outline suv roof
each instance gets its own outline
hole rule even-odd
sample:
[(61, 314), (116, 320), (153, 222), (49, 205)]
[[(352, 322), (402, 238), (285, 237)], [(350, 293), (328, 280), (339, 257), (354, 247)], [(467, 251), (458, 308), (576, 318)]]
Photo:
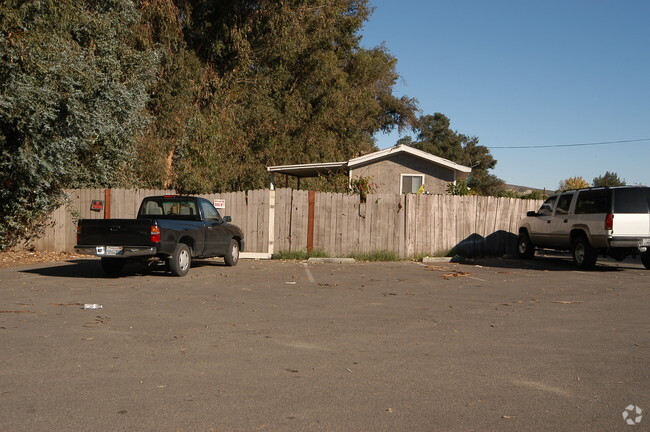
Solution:
[(592, 190), (611, 189), (609, 190), (628, 188), (648, 188), (647, 186), (625, 185), (623, 186), (606, 186), (588, 187), (584, 188), (572, 189), (561, 191), (559, 191), (551, 195), (555, 195), (563, 193), (571, 192), (575, 192), (587, 190)]

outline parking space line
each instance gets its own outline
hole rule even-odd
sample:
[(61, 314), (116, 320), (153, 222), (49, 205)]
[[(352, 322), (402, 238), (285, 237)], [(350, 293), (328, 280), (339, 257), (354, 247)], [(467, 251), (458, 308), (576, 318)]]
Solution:
[(316, 283), (316, 282), (309, 268), (307, 263), (303, 263), (308, 278), (310, 283)]

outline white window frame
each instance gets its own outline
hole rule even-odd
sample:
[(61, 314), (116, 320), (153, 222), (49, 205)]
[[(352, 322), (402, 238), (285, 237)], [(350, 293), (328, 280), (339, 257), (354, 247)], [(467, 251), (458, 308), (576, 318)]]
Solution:
[(421, 184), (424, 185), (425, 183), (425, 175), (423, 174), (408, 173), (406, 174), (400, 174), (400, 183), (399, 187), (400, 189), (400, 194), (409, 193), (415, 193), (410, 191), (408, 192), (404, 192), (403, 189), (403, 178), (407, 176), (410, 177), (420, 177), (422, 180)]

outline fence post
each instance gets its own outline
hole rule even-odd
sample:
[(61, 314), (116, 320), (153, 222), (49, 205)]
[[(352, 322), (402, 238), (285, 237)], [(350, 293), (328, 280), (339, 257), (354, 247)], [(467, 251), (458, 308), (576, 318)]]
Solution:
[(415, 244), (416, 236), (415, 229), (416, 229), (417, 195), (413, 194), (406, 194), (405, 197), (404, 215), (405, 219), (405, 249), (406, 257), (409, 257), (415, 254)]
[(310, 189), (308, 199), (308, 221), (307, 244), (307, 252), (311, 252), (313, 250), (314, 234), (314, 227), (315, 205), (315, 191), (311, 190)]
[(111, 219), (111, 191), (108, 187), (104, 192), (104, 219)]
[(274, 253), (275, 227), (275, 204), (276, 192), (274, 188), (269, 191), (269, 220), (268, 227), (269, 231), (268, 236), (268, 253), (271, 257)]

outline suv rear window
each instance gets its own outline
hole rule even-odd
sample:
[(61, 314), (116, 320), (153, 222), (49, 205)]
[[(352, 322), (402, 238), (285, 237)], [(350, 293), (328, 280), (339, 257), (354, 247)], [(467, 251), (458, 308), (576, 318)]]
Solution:
[(647, 188), (626, 188), (622, 189), (614, 189), (614, 213), (649, 213), (650, 201), (650, 190)]
[(577, 200), (575, 208), (575, 214), (587, 214), (610, 213), (611, 205), (611, 191), (607, 189), (603, 189), (601, 190), (592, 190), (580, 191)]

